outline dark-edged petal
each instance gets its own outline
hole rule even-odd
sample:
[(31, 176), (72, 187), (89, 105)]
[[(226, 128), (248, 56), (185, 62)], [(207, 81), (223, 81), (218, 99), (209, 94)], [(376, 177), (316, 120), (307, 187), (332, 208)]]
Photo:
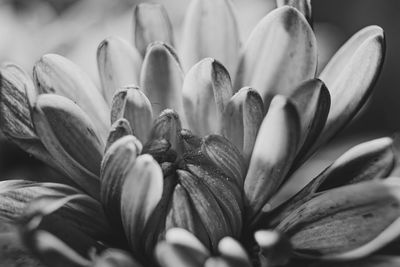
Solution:
[(243, 156), (245, 165), (248, 165), (257, 135), (260, 126), (265, 115), (263, 102), (261, 97), (256, 90), (254, 90), (249, 87), (244, 87), (237, 92), (230, 100), (227, 104), (222, 117), (222, 127), (221, 131), (222, 135), (229, 139), (241, 152)]
[(385, 246), (400, 236), (400, 178), (388, 178), (384, 180), (364, 182), (333, 189), (322, 193), (301, 205), (280, 222), (276, 229), (285, 233), (290, 239), (296, 254), (312, 258), (350, 260), (365, 257)]
[(152, 125), (153, 115), (151, 104), (149, 100), (143, 92), (139, 90), (139, 88), (132, 86), (126, 86), (117, 91), (113, 97), (111, 111), (111, 122), (114, 123), (117, 119), (121, 118), (125, 118), (129, 123), (138, 139), (144, 143), (148, 140), (150, 131)]
[(99, 130), (103, 139), (107, 136), (110, 124), (109, 123), (109, 107), (97, 88), (85, 72), (71, 61), (61, 56), (53, 54), (48, 54), (41, 57), (41, 59), (35, 64), (33, 72), (34, 81), (40, 93), (51, 93), (64, 96), (70, 99), (79, 105), (88, 115)]
[(286, 5), (291, 6), (295, 8), (301, 12), (306, 18), (308, 22), (309, 22), (311, 26), (313, 21), (312, 13), (312, 9), (311, 0), (277, 0), (277, 6), (280, 7)]
[(185, 77), (183, 85), (183, 102), (188, 124), (191, 130), (198, 135), (203, 136), (207, 134), (216, 133), (220, 130), (221, 121), (223, 112), (227, 104), (233, 93), (232, 90), (232, 86), (229, 74), (223, 65), (217, 61), (211, 58), (207, 58), (202, 60), (191, 68)]
[(299, 129), (299, 118), (295, 106), (283, 96), (276, 96), (272, 101), (268, 112), (261, 125), (254, 147), (244, 185), (244, 190), (247, 203), (249, 220), (252, 216), (256, 215), (283, 183), (289, 170), (298, 149)]
[(109, 37), (100, 44), (97, 51), (97, 62), (100, 79), (102, 86), (102, 94), (110, 106), (114, 94), (119, 88), (133, 84), (134, 85), (139, 85), (139, 79), (142, 61), (142, 58), (138, 51), (128, 42), (118, 37)]
[(33, 122), (38, 135), (46, 148), (53, 157), (75, 183), (81, 187), (87, 192), (96, 198), (99, 196), (99, 181), (98, 176), (100, 172), (100, 165), (104, 149), (104, 145), (97, 131), (87, 115), (75, 104), (70, 100), (62, 96), (47, 94), (39, 96), (33, 110)]
[(383, 30), (377, 26), (370, 26), (361, 30), (354, 35), (343, 45), (329, 62), (322, 72), (319, 78), (324, 82), (329, 90), (331, 97), (331, 106), (325, 127), (310, 152), (314, 151), (321, 145), (328, 141), (349, 122), (360, 109), (368, 98), (377, 79), (383, 64), (385, 49), (385, 40)]
[(299, 143), (300, 149), (295, 160), (294, 166), (292, 166), (292, 170), (296, 169), (301, 163), (307, 159), (305, 156), (312, 145), (323, 129), (330, 109), (330, 94), (324, 83), (318, 79), (312, 79), (303, 83), (297, 87), (289, 98), (295, 105), (298, 111), (300, 119), (300, 139)]
[(133, 22), (134, 32), (134, 42), (136, 47), (143, 57), (145, 56), (148, 45), (154, 42), (158, 41), (163, 42), (169, 45), (173, 46), (173, 37), (172, 26), (168, 16), (167, 12), (164, 7), (160, 4), (152, 3), (143, 3), (136, 6), (134, 10), (134, 18)]
[(292, 7), (284, 6), (273, 11), (264, 17), (254, 29), (244, 47), (239, 65), (234, 88), (237, 90), (244, 86), (249, 86), (257, 90), (263, 98), (264, 104), (267, 108), (273, 96), (277, 94), (290, 95), (293, 89), (300, 83), (304, 81), (315, 77), (317, 65), (317, 55), (316, 40), (313, 32), (309, 24), (301, 13)]
[(293, 197), (275, 210), (270, 215), (266, 214), (267, 218), (261, 220), (265, 222), (268, 221), (269, 226), (275, 226), (285, 217), (295, 209), (307, 201), (316, 196), (319, 192), (350, 184), (387, 177), (390, 173), (394, 166), (394, 154), (392, 148), (393, 141), (389, 138), (380, 138), (360, 144), (350, 149), (340, 157), (331, 165), (315, 178)]
[(216, 59), (226, 66), (229, 72), (234, 76), (237, 66), (237, 62), (240, 46), (240, 39), (238, 27), (232, 5), (231, 0), (193, 0), (190, 4), (186, 13), (183, 29), (182, 44), (180, 48), (182, 57), (182, 62), (184, 70), (189, 70), (193, 65), (204, 58), (211, 57)]
[(107, 142), (105, 148), (105, 153), (111, 145), (119, 139), (125, 136), (129, 135), (133, 135), (133, 131), (129, 123), (126, 119), (122, 118), (121, 118), (117, 120), (112, 124), (107, 140)]

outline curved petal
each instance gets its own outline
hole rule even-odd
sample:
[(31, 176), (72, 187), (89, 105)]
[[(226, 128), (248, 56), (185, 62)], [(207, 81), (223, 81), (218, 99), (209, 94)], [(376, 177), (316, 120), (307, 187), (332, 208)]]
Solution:
[(308, 22), (309, 22), (311, 26), (313, 21), (312, 14), (312, 9), (311, 0), (277, 0), (277, 6), (280, 7), (286, 5), (291, 6), (299, 10), (306, 18)]
[(133, 135), (133, 132), (131, 127), (129, 123), (126, 119), (122, 118), (120, 118), (113, 123), (111, 127), (110, 132), (107, 139), (107, 143), (104, 151), (106, 152), (111, 145), (119, 139), (125, 136), (129, 135)]
[(121, 206), (122, 222), (126, 236), (133, 252), (140, 255), (142, 249), (140, 241), (142, 237), (145, 226), (154, 210), (161, 199), (163, 190), (163, 176), (161, 168), (155, 160), (150, 155), (146, 154), (138, 157), (135, 163), (129, 170), (125, 172), (125, 180), (122, 187), (121, 200)]
[(219, 242), (218, 246), (218, 250), (224, 260), (228, 262), (229, 266), (233, 266), (250, 267), (252, 266), (250, 259), (245, 250), (238, 241), (230, 237), (225, 237)]
[(94, 197), (98, 198), (99, 190), (99, 181), (98, 176), (100, 172), (100, 165), (104, 149), (104, 145), (91, 122), (89, 117), (76, 105), (70, 100), (64, 97), (55, 95), (44, 94), (39, 96), (33, 111), (33, 119), (34, 125), (39, 136), (45, 147), (74, 182), (80, 186)]
[(166, 108), (170, 108), (176, 111), (182, 119), (184, 118), (182, 96), (183, 73), (177, 56), (173, 48), (163, 43), (157, 42), (149, 45), (143, 63), (141, 74), (141, 88), (149, 99), (152, 105), (154, 115), (157, 116)]
[(197, 134), (201, 136), (213, 133), (218, 133), (221, 124), (222, 114), (227, 104), (233, 93), (232, 90), (232, 86), (229, 74), (223, 65), (211, 58), (207, 58), (202, 60), (191, 68), (185, 77), (183, 85), (183, 102), (188, 124), (190, 128)]
[(259, 92), (263, 99), (265, 107), (268, 107), (273, 96), (277, 94), (290, 95), (293, 89), (302, 82), (315, 77), (317, 65), (317, 53), (316, 40), (313, 31), (303, 15), (298, 11), (291, 7), (286, 6), (274, 10), (264, 17), (254, 29), (244, 47), (238, 70), (234, 88), (237, 90), (242, 87), (249, 86), (255, 89)]
[(364, 181), (380, 179), (389, 175), (394, 165), (394, 154), (392, 148), (393, 141), (389, 138), (381, 138), (360, 144), (350, 149), (340, 157), (331, 165), (315, 178), (293, 197), (275, 210), (261, 221), (268, 222), (268, 226), (275, 226), (290, 213), (304, 203), (314, 197), (320, 192), (349, 184), (358, 183)]
[(98, 69), (102, 86), (102, 94), (110, 106), (114, 94), (119, 88), (133, 84), (134, 85), (139, 85), (139, 78), (142, 62), (142, 58), (138, 51), (133, 46), (123, 39), (116, 37), (110, 37), (101, 42), (97, 51), (97, 61)]
[(292, 212), (277, 226), (278, 230), (286, 233), (290, 238), (296, 254), (312, 258), (350, 260), (365, 257), (378, 250), (400, 236), (400, 184), (398, 178), (389, 178), (382, 181), (371, 181), (346, 186), (324, 192), (308, 201)]
[(299, 120), (297, 112), (294, 105), (283, 96), (276, 96), (272, 101), (268, 112), (261, 125), (254, 147), (244, 185), (244, 190), (249, 210), (248, 214), (249, 218), (256, 215), (282, 184), (285, 179), (298, 149), (299, 129)]
[(340, 48), (321, 73), (320, 78), (327, 86), (330, 92), (331, 98), (331, 106), (325, 127), (313, 147), (312, 152), (318, 147), (328, 141), (350, 121), (361, 108), (368, 98), (377, 79), (383, 64), (385, 51), (385, 40), (383, 30), (377, 26), (370, 26), (361, 30), (354, 35)]
[(247, 166), (250, 160), (250, 159), (259, 129), (265, 114), (264, 109), (264, 105), (261, 97), (258, 92), (248, 87), (244, 87), (237, 92), (230, 100), (227, 104), (223, 113), (221, 133), (234, 144), (241, 151), (244, 158), (245, 165)]
[(108, 133), (109, 127), (109, 108), (106, 102), (96, 87), (84, 71), (72, 62), (69, 60), (61, 56), (53, 54), (48, 54), (43, 56), (35, 65), (33, 71), (34, 81), (40, 93), (52, 93), (64, 96), (70, 99), (79, 105), (88, 115), (99, 130), (103, 138), (105, 139)]
[(132, 135), (128, 135), (119, 139), (114, 143), (110, 147), (105, 154), (101, 165), (100, 184), (100, 199), (107, 214), (111, 221), (118, 227), (122, 229), (121, 214), (121, 197), (122, 187), (126, 178), (126, 172), (132, 168), (135, 163), (137, 156), (140, 154), (142, 147), (141, 143)]
[(135, 134), (138, 138), (140, 140), (144, 143), (148, 140), (152, 124), (153, 116), (151, 105), (150, 101), (143, 92), (136, 87), (127, 86), (117, 91), (114, 96), (112, 101), (111, 118), (111, 122), (113, 123), (119, 118), (126, 118)]
[(145, 56), (148, 45), (154, 42), (158, 41), (166, 43), (172, 46), (173, 44), (173, 37), (172, 26), (168, 16), (167, 12), (164, 7), (160, 4), (152, 3), (141, 3), (136, 6), (134, 10), (133, 26), (134, 30), (134, 42), (136, 47), (143, 57)]
[(95, 267), (141, 267), (142, 265), (131, 257), (127, 252), (121, 250), (115, 249), (107, 249), (99, 256), (95, 259), (93, 265), (90, 266)]
[(254, 236), (255, 242), (259, 245), (260, 249), (261, 262), (263, 263), (263, 266), (283, 266), (287, 264), (292, 256), (292, 246), (288, 238), (280, 232), (268, 230), (262, 230), (255, 232)]
[(182, 45), (180, 49), (182, 57), (182, 63), (184, 70), (189, 70), (195, 64), (204, 58), (210, 57), (216, 59), (226, 66), (231, 75), (236, 74), (237, 62), (240, 46), (240, 39), (238, 27), (232, 5), (231, 0), (192, 0), (187, 10), (183, 28)]

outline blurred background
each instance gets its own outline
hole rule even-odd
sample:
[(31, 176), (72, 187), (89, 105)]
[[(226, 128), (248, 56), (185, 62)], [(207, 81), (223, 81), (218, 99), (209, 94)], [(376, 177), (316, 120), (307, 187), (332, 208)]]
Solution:
[[(83, 67), (98, 84), (96, 60), (96, 50), (99, 43), (106, 37), (115, 35), (132, 40), (132, 8), (135, 4), (146, 1), (124, 0), (0, 0), (0, 63), (11, 62), (17, 63), (30, 73), (33, 65), (45, 53), (56, 53), (66, 56)], [(389, 135), (400, 129), (400, 76), (397, 72), (400, 67), (400, 0), (342, 0), (320, 1), (313, 0), (314, 25), (319, 47), (320, 68), (322, 68), (340, 45), (354, 33), (365, 26), (375, 24), (380, 26), (385, 30), (387, 39), (387, 50), (385, 64), (371, 100), (348, 128), (332, 143), (316, 155), (312, 161), (296, 174), (297, 178), (295, 184), (285, 190), (293, 190), (293, 186), (299, 187), (325, 167), (334, 159), (354, 144), (377, 137)], [(5, 140), (0, 133), (0, 179), (21, 178), (32, 178), (45, 181), (51, 180), (58, 175)], [(242, 40), (246, 39), (252, 29), (259, 20), (275, 7), (275, 0), (233, 0), (236, 9)], [(175, 33), (175, 39), (179, 40), (185, 12), (190, 0), (159, 0), (166, 8), (173, 24)], [(15, 254), (16, 260), (21, 254)], [(10, 260), (10, 266), (24, 266), (22, 265), (12, 265)]]

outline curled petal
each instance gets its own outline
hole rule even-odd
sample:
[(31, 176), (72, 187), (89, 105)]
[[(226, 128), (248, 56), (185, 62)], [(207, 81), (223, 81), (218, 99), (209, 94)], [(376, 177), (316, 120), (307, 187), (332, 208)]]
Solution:
[(237, 92), (229, 101), (224, 111), (222, 119), (222, 128), (221, 133), (233, 143), (241, 151), (245, 161), (245, 165), (247, 165), (250, 159), (259, 128), (265, 115), (263, 102), (261, 97), (258, 92), (248, 87), (244, 87)]
[(183, 80), (183, 75), (178, 58), (173, 48), (163, 43), (157, 42), (151, 44), (148, 48), (144, 60), (141, 73), (141, 87), (146, 95), (149, 99), (152, 105), (154, 115), (157, 116), (166, 108), (170, 108), (174, 110), (183, 118), (182, 88)]
[(245, 180), (244, 187), (245, 195), (247, 199), (249, 208), (249, 216), (255, 216), (283, 183), (293, 161), (298, 148), (299, 130), (299, 118), (295, 106), (283, 96), (276, 96), (272, 101), (268, 112), (261, 125), (250, 161), (248, 171)]
[(196, 133), (202, 136), (212, 133), (217, 133), (220, 129), (222, 114), (232, 94), (232, 87), (229, 74), (223, 65), (211, 58), (206, 58), (201, 61), (191, 68), (185, 77), (183, 85), (184, 108), (189, 126)]
[(125, 173), (126, 177), (122, 187), (121, 200), (121, 205), (122, 223), (129, 243), (134, 253), (140, 253), (141, 247), (140, 239), (146, 224), (161, 198), (163, 190), (163, 176), (161, 168), (155, 160), (149, 155), (145, 154), (138, 157), (134, 165)]
[(73, 181), (94, 197), (98, 198), (99, 190), (99, 183), (98, 176), (100, 172), (100, 165), (104, 149), (104, 145), (97, 131), (87, 115), (75, 104), (70, 100), (61, 96), (45, 94), (39, 96), (33, 111), (33, 120), (35, 128), (41, 140), (48, 151), (65, 171)]
[(331, 106), (325, 127), (312, 149), (314, 151), (319, 146), (328, 141), (349, 122), (360, 109), (368, 98), (377, 79), (383, 64), (385, 51), (385, 40), (383, 30), (377, 26), (370, 26), (361, 30), (354, 35), (340, 48), (321, 73), (320, 78), (326, 84), (331, 96)]
[(34, 81), (40, 93), (52, 93), (64, 96), (70, 99), (79, 105), (88, 115), (99, 130), (103, 139), (107, 136), (109, 128), (109, 109), (106, 102), (96, 87), (84, 71), (72, 62), (61, 56), (53, 54), (46, 54), (35, 64), (33, 72)]
[(128, 86), (117, 91), (113, 98), (111, 112), (111, 122), (113, 123), (119, 118), (123, 118), (127, 119), (135, 134), (143, 143), (148, 140), (151, 127), (153, 114), (150, 101), (143, 92), (136, 87)]
[(111, 128), (107, 139), (107, 143), (105, 149), (105, 153), (111, 145), (116, 141), (124, 136), (131, 135), (133, 134), (133, 132), (128, 121), (126, 119), (122, 118), (117, 120), (113, 123), (113, 124)]
[(182, 139), (180, 135), (180, 132), (182, 128), (180, 119), (178, 114), (174, 111), (170, 109), (167, 109), (163, 111), (155, 121), (150, 135), (152, 140), (161, 138), (168, 141), (173, 149), (179, 153), (183, 151)]
[(288, 96), (298, 84), (315, 76), (317, 65), (317, 55), (316, 40), (313, 32), (309, 24), (301, 13), (292, 7), (284, 6), (269, 13), (254, 29), (244, 47), (239, 66), (234, 88), (237, 90), (244, 86), (250, 86), (258, 91), (262, 97), (267, 108), (274, 95), (281, 94)]
[(130, 44), (121, 38), (111, 37), (103, 41), (99, 46), (97, 52), (97, 61), (98, 69), (102, 86), (102, 94), (110, 106), (113, 95), (119, 88), (133, 84), (135, 85), (139, 85), (139, 76), (142, 62), (142, 58), (138, 51)]
[(137, 49), (138, 49), (142, 56), (145, 56), (148, 45), (152, 43), (157, 41), (164, 42), (170, 45), (173, 45), (173, 37), (172, 26), (167, 13), (165, 9), (161, 4), (150, 3), (143, 3), (136, 6), (134, 12), (134, 42)]
[(389, 178), (382, 181), (370, 181), (346, 186), (326, 191), (306, 202), (291, 213), (277, 226), (278, 230), (286, 233), (290, 239), (296, 254), (312, 258), (346, 260), (358, 259), (367, 256), (388, 244), (400, 235), (400, 184), (398, 178)]
[(183, 30), (183, 35), (181, 51), (182, 55), (182, 63), (185, 70), (189, 70), (193, 65), (204, 58), (211, 57), (216, 59), (226, 66), (230, 73), (233, 74), (236, 72), (237, 64), (237, 57), (239, 53), (240, 45), (240, 39), (238, 27), (232, 5), (231, 0), (193, 0), (187, 10)]

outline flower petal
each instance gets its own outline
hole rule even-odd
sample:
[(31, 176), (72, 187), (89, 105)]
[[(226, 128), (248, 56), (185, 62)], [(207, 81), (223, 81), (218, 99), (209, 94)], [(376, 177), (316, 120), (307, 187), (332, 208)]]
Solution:
[(183, 229), (178, 228), (174, 228), (167, 231), (166, 236), (166, 241), (159, 243), (156, 249), (156, 257), (159, 263), (163, 267), (202, 267), (209, 256), (209, 253), (193, 234)]
[(318, 79), (312, 79), (305, 82), (296, 88), (289, 98), (295, 104), (300, 116), (300, 139), (299, 144), (301, 147), (295, 161), (294, 165), (291, 170), (295, 170), (301, 163), (307, 159), (306, 155), (311, 146), (315, 141), (323, 129), (330, 109), (330, 94), (324, 83)]
[(222, 258), (229, 263), (229, 266), (234, 266), (251, 267), (252, 265), (250, 260), (249, 257), (244, 249), (240, 244), (239, 242), (234, 239), (230, 237), (225, 237), (219, 242), (218, 246), (218, 250), (221, 255)]
[(172, 26), (168, 16), (167, 12), (164, 7), (160, 4), (152, 3), (143, 3), (136, 6), (134, 12), (134, 42), (136, 47), (141, 54), (145, 56), (148, 45), (154, 42), (159, 41), (164, 42), (172, 46), (173, 44), (173, 37)]
[[(171, 201), (171, 207), (166, 218), (166, 229), (172, 229), (177, 227), (181, 230), (185, 229), (191, 233), (190, 236), (194, 235), (204, 244), (208, 247), (210, 246), (210, 241), (206, 230), (196, 210), (191, 202), (191, 199), (187, 191), (179, 184), (177, 184), (173, 192), (173, 195)], [(200, 250), (202, 252), (204, 246), (201, 243)], [(196, 239), (197, 241), (193, 244), (197, 246), (199, 241)], [(167, 237), (169, 232), (171, 230), (167, 230)], [(189, 241), (190, 243), (193, 241)]]
[(44, 145), (60, 166), (68, 173), (70, 178), (87, 192), (98, 199), (99, 191), (99, 183), (98, 176), (100, 172), (100, 167), (104, 146), (89, 118), (81, 109), (70, 100), (64, 97), (55, 95), (44, 94), (39, 96), (33, 111), (33, 121), (37, 132)]
[(229, 101), (223, 113), (222, 122), (222, 128), (221, 133), (233, 143), (241, 151), (244, 158), (245, 165), (247, 166), (251, 156), (258, 131), (264, 117), (264, 105), (261, 97), (258, 92), (248, 87), (244, 87), (237, 92)]
[(32, 239), (37, 232), (42, 230), (47, 231), (56, 236), (84, 257), (88, 257), (89, 249), (103, 249), (105, 244), (120, 244), (120, 239), (110, 227), (107, 220), (100, 203), (87, 195), (81, 194), (77, 194), (64, 197), (41, 197), (31, 201), (25, 211), (22, 222), (21, 231), (24, 239), (28, 242)]
[(30, 104), (32, 100), (29, 99), (29, 94), (32, 99), (36, 92), (32, 80), (22, 69), (15, 65), (7, 65), (0, 70), (0, 128), (5, 136), (24, 150), (57, 170), (63, 172), (38, 138), (32, 123), (31, 114), (31, 110), (32, 106)]
[(119, 88), (133, 84), (135, 85), (139, 85), (139, 78), (142, 62), (142, 58), (138, 51), (129, 43), (122, 39), (117, 37), (109, 37), (100, 44), (97, 51), (97, 63), (104, 97), (110, 106), (113, 95)]
[(170, 144), (172, 149), (173, 149), (179, 153), (181, 153), (183, 150), (182, 138), (180, 136), (180, 132), (182, 128), (180, 119), (178, 114), (174, 111), (170, 109), (167, 109), (162, 111), (158, 118), (155, 121), (150, 135), (152, 140), (159, 139), (163, 139), (167, 140)]
[(380, 138), (357, 145), (349, 150), (340, 157), (331, 165), (315, 178), (293, 197), (275, 210), (268, 216), (261, 221), (268, 222), (268, 226), (275, 226), (294, 210), (307, 201), (314, 197), (320, 192), (342, 186), (359, 182), (380, 179), (387, 176), (393, 168), (394, 164), (394, 154), (392, 148), (393, 141), (389, 138)]
[(107, 143), (104, 151), (106, 152), (111, 145), (119, 139), (125, 136), (129, 135), (133, 135), (133, 132), (129, 123), (126, 119), (122, 118), (120, 118), (113, 123), (111, 127), (110, 132), (107, 139)]
[(161, 199), (163, 190), (163, 176), (161, 168), (155, 160), (149, 155), (145, 154), (138, 157), (135, 164), (125, 173), (126, 177), (122, 187), (121, 202), (121, 207), (122, 221), (126, 236), (133, 252), (138, 254), (141, 248), (142, 250), (140, 241), (144, 228), (152, 213)]
[(227, 104), (233, 93), (232, 90), (232, 86), (229, 74), (223, 65), (211, 58), (205, 58), (191, 68), (185, 77), (183, 88), (184, 106), (189, 126), (196, 134), (203, 136), (207, 134), (216, 133), (219, 131), (223, 112)]
[(395, 267), (399, 266), (400, 262), (400, 257), (398, 256), (382, 255), (377, 255), (369, 257), (363, 259), (352, 261), (342, 262), (344, 261), (334, 261), (330, 262), (326, 261), (321, 261), (320, 263), (316, 263), (313, 267), (339, 267), (337, 266), (344, 267)]
[(297, 254), (314, 258), (350, 260), (367, 256), (388, 244), (400, 235), (400, 184), (398, 178), (389, 178), (382, 181), (370, 181), (346, 186), (324, 192), (308, 201), (296, 209), (277, 226), (278, 230), (286, 233), (289, 237)]
[(35, 65), (33, 71), (34, 81), (40, 93), (53, 93), (67, 97), (79, 105), (88, 115), (99, 130), (103, 139), (107, 136), (109, 128), (109, 109), (107, 104), (102, 96), (96, 87), (84, 71), (72, 62), (61, 56), (53, 54), (44, 55)]
[(187, 168), (189, 172), (199, 179), (201, 183), (205, 185), (211, 193), (218, 204), (219, 209), (221, 210), (229, 225), (229, 227), (225, 231), (230, 232), (229, 235), (239, 239), (243, 226), (243, 207), (241, 186), (238, 185), (224, 175), (219, 174), (215, 169), (206, 167), (187, 164)]
[(131, 257), (127, 252), (121, 250), (115, 249), (107, 249), (98, 257), (94, 260), (92, 267), (141, 267), (142, 265)]
[(152, 105), (154, 115), (157, 116), (166, 108), (170, 108), (174, 110), (183, 118), (184, 113), (183, 112), (182, 93), (183, 75), (178, 58), (173, 48), (163, 43), (157, 42), (149, 45), (144, 60), (141, 73), (141, 87), (146, 95), (149, 99)]
[(140, 140), (144, 143), (148, 140), (150, 131), (152, 124), (152, 119), (153, 115), (150, 101), (143, 92), (136, 87), (128, 86), (117, 91), (113, 97), (111, 113), (111, 122), (113, 123), (119, 118), (123, 118), (127, 119), (135, 134), (138, 138)]
[(100, 199), (106, 213), (112, 222), (117, 226), (122, 226), (121, 217), (121, 195), (122, 187), (126, 178), (126, 172), (130, 170), (135, 163), (137, 157), (141, 151), (141, 144), (132, 134), (119, 139), (114, 143), (110, 147), (105, 154), (101, 165), (100, 186)]
[(224, 237), (232, 234), (232, 230), (229, 224), (228, 219), (220, 207), (215, 197), (209, 187), (205, 185), (201, 178), (194, 175), (188, 171), (178, 170), (179, 182), (188, 193), (195, 209), (199, 215), (200, 219), (209, 235), (212, 250), (216, 250), (219, 241)]
[(277, 6), (280, 7), (286, 5), (293, 7), (300, 11), (306, 18), (308, 22), (309, 22), (311, 26), (313, 21), (312, 14), (312, 9), (311, 0), (277, 0)]
[(181, 48), (182, 62), (184, 69), (188, 70), (199, 61), (207, 57), (211, 57), (216, 59), (224, 64), (232, 75), (236, 73), (237, 63), (240, 46), (240, 38), (237, 23), (233, 9), (232, 4), (230, 0), (193, 0), (190, 4), (186, 13), (183, 29), (182, 44)]
[(273, 96), (277, 94), (290, 95), (293, 89), (302, 82), (309, 79), (314, 78), (317, 66), (317, 55), (316, 40), (313, 31), (303, 15), (298, 11), (291, 7), (286, 6), (277, 9), (269, 13), (254, 29), (245, 45), (239, 66), (234, 88), (237, 90), (244, 86), (249, 86), (256, 89), (259, 92), (263, 99), (265, 107), (268, 107)]
[(260, 248), (260, 252), (261, 256), (260, 258), (263, 266), (283, 266), (287, 264), (292, 255), (292, 247), (290, 241), (283, 234), (276, 231), (262, 230), (255, 232), (254, 237), (256, 241)]
[(244, 189), (250, 216), (256, 215), (260, 210), (283, 183), (293, 161), (298, 148), (299, 130), (299, 118), (295, 106), (283, 96), (276, 96), (272, 101), (268, 112), (261, 125), (254, 147), (244, 185)]
[(321, 73), (320, 78), (327, 86), (330, 92), (331, 98), (331, 108), (323, 131), (314, 145), (312, 150), (315, 151), (316, 148), (328, 141), (349, 122), (360, 109), (368, 98), (377, 79), (383, 64), (385, 49), (385, 40), (383, 30), (377, 26), (369, 26), (359, 31), (342, 46), (330, 61)]
[(218, 168), (222, 173), (231, 179), (233, 179), (240, 188), (243, 186), (246, 169), (241, 155), (237, 148), (225, 138), (221, 136), (217, 135), (208, 135), (204, 140), (201, 149), (203, 153), (214, 165), (214, 167)]
[(48, 266), (61, 267), (67, 266), (70, 267), (84, 267), (89, 266), (90, 263), (89, 260), (80, 255), (75, 251), (55, 236), (47, 231), (40, 230), (33, 233), (28, 237), (25, 237), (25, 241), (28, 245), (33, 253), (44, 263)]

